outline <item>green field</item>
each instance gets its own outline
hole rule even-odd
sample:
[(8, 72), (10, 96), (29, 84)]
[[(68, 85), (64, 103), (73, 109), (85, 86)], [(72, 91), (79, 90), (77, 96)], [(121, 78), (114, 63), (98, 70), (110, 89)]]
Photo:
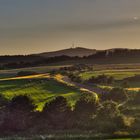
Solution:
[[(17, 76), (16, 75), (17, 73), (21, 71), (34, 71), (38, 73), (45, 73), (52, 70), (56, 70), (62, 67), (63, 67), (63, 65), (61, 66), (43, 66), (37, 67), (23, 68), (8, 70), (0, 70), (0, 78), (4, 78)], [(71, 65), (66, 65), (64, 66), (68, 67)]]
[(13, 97), (17, 95), (26, 95), (31, 97), (36, 105), (38, 110), (41, 110), (46, 102), (50, 100), (59, 95), (61, 95), (67, 98), (70, 105), (73, 105), (74, 103), (81, 93), (80, 90), (76, 89), (77, 88), (71, 87), (69, 86), (59, 82), (53, 79), (43, 78), (36, 78), (32, 79), (18, 79), (12, 80), (0, 81), (0, 93), (4, 95), (6, 98), (10, 100)]
[(126, 78), (135, 76), (136, 75), (140, 75), (140, 69), (133, 69), (129, 70), (125, 69), (127, 70), (106, 70), (92, 71), (80, 73), (80, 76), (83, 77), (81, 78), (85, 80), (91, 78), (92, 76), (96, 77), (100, 75), (105, 74), (105, 75), (114, 77), (115, 80), (122, 80)]

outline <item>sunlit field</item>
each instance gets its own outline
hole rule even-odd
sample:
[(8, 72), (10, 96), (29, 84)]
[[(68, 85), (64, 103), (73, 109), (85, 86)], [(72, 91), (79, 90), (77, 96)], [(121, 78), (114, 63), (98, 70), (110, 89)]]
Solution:
[(56, 80), (48, 77), (47, 75), (33, 75), (35, 76), (30, 76), (18, 77), (1, 79), (0, 84), (0, 88), (1, 94), (3, 94), (7, 99), (11, 99), (15, 96), (20, 95), (26, 95), (32, 98), (34, 102), (37, 106), (37, 110), (42, 110), (43, 107), (45, 103), (51, 100), (57, 96), (61, 95), (67, 98), (69, 102), (70, 105), (73, 105), (81, 93), (81, 91), (73, 87), (71, 87)]
[(140, 69), (134, 70), (136, 69), (126, 70), (128, 69), (124, 70), (104, 70), (94, 71), (84, 72), (79, 75), (84, 79), (88, 79), (93, 76), (96, 77), (103, 74), (105, 75), (114, 77), (116, 80), (121, 80), (125, 78), (132, 77), (136, 75), (139, 75), (140, 73)]

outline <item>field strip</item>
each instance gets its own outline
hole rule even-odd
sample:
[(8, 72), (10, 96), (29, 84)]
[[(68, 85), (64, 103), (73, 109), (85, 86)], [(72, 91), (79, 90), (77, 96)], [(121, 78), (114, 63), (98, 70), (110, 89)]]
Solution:
[[(69, 79), (64, 76), (60, 74), (55, 74), (57, 75), (52, 76), (48, 73), (42, 73), (44, 74), (40, 74), (25, 76), (21, 76), (9, 78), (4, 78), (0, 79), (0, 81), (16, 80), (24, 79), (28, 79), (41, 78), (52, 78), (58, 81), (59, 82), (63, 83), (69, 86), (73, 86), (77, 87), (82, 91), (93, 92), (98, 93), (102, 92), (101, 88), (97, 88), (97, 89), (86, 86), (82, 84), (80, 84), (70, 81), (70, 79)], [(140, 91), (140, 88), (126, 88), (126, 90), (131, 91)], [(112, 86), (111, 88), (113, 88)]]
[(0, 81), (4, 81), (13, 80), (23, 79), (27, 79), (40, 78), (50, 78), (50, 77), (49, 73), (45, 73), (47, 74), (39, 74), (26, 76), (21, 76), (9, 78), (6, 78), (0, 79)]
[(95, 70), (98, 71), (102, 72), (100, 71), (107, 72), (111, 72), (109, 71), (114, 72), (133, 72), (137, 71), (135, 72), (140, 71), (140, 69), (109, 69), (107, 70)]
[(81, 84), (76, 83), (71, 81), (70, 80), (69, 78), (60, 74), (58, 74), (53, 77), (53, 78), (57, 80), (57, 81), (67, 85), (68, 86), (79, 88), (80, 91), (83, 92), (87, 92), (95, 95), (96, 101), (100, 100), (99, 99), (96, 91), (87, 87), (85, 87)]
[(140, 91), (140, 88), (127, 88), (128, 91)]

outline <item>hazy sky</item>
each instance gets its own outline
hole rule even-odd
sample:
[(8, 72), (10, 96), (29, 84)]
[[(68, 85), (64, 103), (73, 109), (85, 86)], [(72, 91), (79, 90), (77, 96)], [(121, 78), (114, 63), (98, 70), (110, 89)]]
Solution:
[(26, 54), (40, 52), (56, 50), (62, 49), (71, 47), (73, 42), (77, 46), (83, 47), (100, 49), (113, 48), (140, 48), (140, 0), (0, 0), (0, 54)]

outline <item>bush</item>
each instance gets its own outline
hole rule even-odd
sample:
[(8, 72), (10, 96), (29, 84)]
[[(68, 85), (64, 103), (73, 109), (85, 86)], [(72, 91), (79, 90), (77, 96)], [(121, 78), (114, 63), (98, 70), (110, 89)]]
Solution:
[(14, 110), (20, 110), (25, 111), (23, 110), (27, 111), (25, 110), (29, 111), (33, 111), (35, 108), (35, 104), (34, 106), (33, 102), (28, 96), (24, 95), (21, 95), (13, 97), (11, 101), (9, 103), (9, 108), (13, 109)]
[(99, 103), (96, 99), (96, 97), (92, 94), (91, 94), (85, 93), (87, 94), (83, 94), (80, 99), (76, 102), (73, 114), (73, 118), (75, 122), (75, 127), (84, 128), (84, 130), (86, 126), (86, 128), (89, 127), (89, 124), (92, 119), (96, 113), (98, 109), (99, 105)]
[(50, 127), (51, 125), (53, 129), (57, 129), (59, 128), (63, 129), (68, 127), (70, 124), (71, 109), (68, 104), (66, 98), (62, 97), (63, 96), (59, 96), (55, 98), (55, 99), (48, 103), (46, 103), (43, 109), (43, 111), (41, 115), (42, 115), (43, 119), (43, 120), (47, 120), (45, 121), (48, 125), (49, 122)]
[(102, 105), (98, 111), (97, 115), (94, 121), (95, 125), (97, 126), (96, 129), (99, 132), (104, 132), (109, 134), (115, 132), (115, 131), (121, 129), (119, 128), (124, 128), (124, 124), (123, 117), (120, 113), (120, 111), (119, 111), (117, 103), (112, 101), (105, 101)]
[(8, 100), (1, 94), (0, 95), (0, 107), (2, 107), (8, 104)]
[(94, 76), (89, 79), (88, 82), (90, 83), (103, 84), (113, 84), (114, 82), (114, 78), (110, 76), (107, 76), (103, 74), (104, 75), (100, 75), (96, 77), (94, 77)]
[(137, 94), (136, 92), (136, 95), (133, 100), (132, 99), (133, 104), (138, 105), (140, 105), (140, 90)]
[(18, 131), (25, 130), (30, 127), (32, 126), (32, 117), (34, 113), (33, 110), (34, 112), (35, 106), (33, 104), (32, 100), (26, 96), (22, 95), (18, 96), (17, 96), (12, 99), (6, 107), (5, 110), (5, 121), (3, 125), (3, 130), (8, 131)]
[(103, 94), (101, 98), (103, 99), (101, 100), (111, 100), (117, 102), (123, 102), (127, 100), (128, 98), (127, 94), (125, 90), (121, 88), (114, 88), (110, 91), (108, 92), (110, 93), (107, 93)]
[(100, 118), (104, 117), (102, 118), (113, 118), (118, 115), (120, 114), (120, 112), (118, 108), (118, 104), (116, 102), (112, 101), (106, 101), (104, 102), (103, 102), (101, 107), (100, 108), (98, 112), (98, 117)]

